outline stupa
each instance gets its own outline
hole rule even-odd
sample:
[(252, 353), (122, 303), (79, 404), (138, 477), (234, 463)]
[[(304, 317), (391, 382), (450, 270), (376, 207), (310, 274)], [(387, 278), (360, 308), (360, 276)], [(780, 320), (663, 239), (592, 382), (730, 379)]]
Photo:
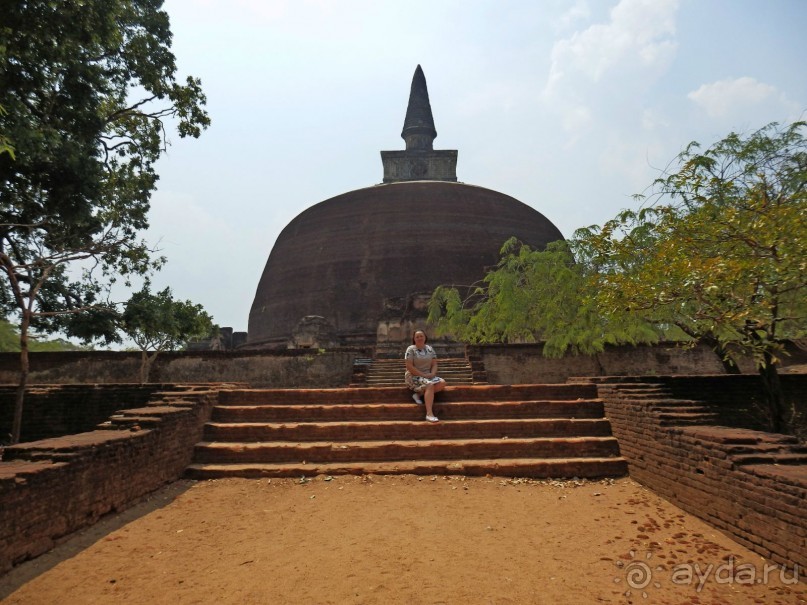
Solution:
[(402, 151), (382, 151), (383, 183), (345, 193), (311, 206), (291, 221), (277, 238), (259, 282), (249, 318), (247, 348), (284, 348), (383, 345), (396, 349), (410, 340), (410, 328), (418, 321), (422, 323), (428, 298), (437, 285), (470, 285), (484, 277), (486, 270), (496, 265), (502, 244), (513, 236), (537, 249), (563, 237), (559, 230), (537, 210), (503, 193), (456, 181), (457, 150), (433, 150), (436, 134), (425, 77), (419, 65), (414, 73), (402, 135), (407, 147)]

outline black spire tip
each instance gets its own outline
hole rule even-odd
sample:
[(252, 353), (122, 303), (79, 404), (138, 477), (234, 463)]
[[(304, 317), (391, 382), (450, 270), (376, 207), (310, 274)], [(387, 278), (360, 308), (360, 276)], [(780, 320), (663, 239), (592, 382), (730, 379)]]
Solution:
[(411, 148), (407, 136), (416, 135), (420, 138), (424, 135), (428, 136), (433, 140), (437, 135), (430, 105), (426, 80), (421, 66), (417, 65), (412, 81), (409, 100), (403, 130), (401, 135), (407, 142), (407, 148)]

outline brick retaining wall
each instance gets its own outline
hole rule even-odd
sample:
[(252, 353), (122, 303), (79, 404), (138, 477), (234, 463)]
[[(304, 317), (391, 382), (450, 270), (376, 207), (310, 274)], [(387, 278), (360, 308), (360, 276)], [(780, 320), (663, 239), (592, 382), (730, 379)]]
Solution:
[(179, 478), (191, 461), (194, 444), (200, 440), (203, 427), (218, 396), (218, 386), (196, 386), (181, 392), (153, 393), (150, 405), (127, 411), (114, 419), (107, 429), (21, 444), (5, 448), (0, 466), (0, 574), (13, 565), (46, 552), (62, 537), (92, 524), (105, 514), (122, 510), (143, 496)]
[[(599, 381), (598, 389), (622, 455), (628, 460), (630, 476), (683, 509), (703, 519), (757, 553), (776, 562), (807, 568), (807, 462), (793, 463), (804, 458), (804, 446), (796, 438), (746, 429), (717, 426), (675, 426), (661, 419), (663, 404), (644, 400), (630, 392), (630, 378)], [(692, 377), (666, 377), (663, 382), (679, 392), (699, 392), (701, 402), (711, 393), (741, 392), (742, 377), (720, 377), (692, 382)], [(791, 392), (798, 392), (803, 402), (807, 389), (807, 376), (790, 376), (788, 381)], [(726, 389), (733, 378), (738, 381), (732, 388)]]
[[(354, 358), (372, 356), (372, 348), (343, 348), (324, 351), (309, 349), (297, 349), (281, 351), (266, 351), (258, 350), (165, 352), (158, 355), (152, 366), (150, 382), (162, 383), (238, 382), (247, 383), (257, 388), (338, 387), (345, 386), (351, 381)], [(67, 352), (36, 352), (30, 354), (30, 383), (50, 384), (139, 383), (141, 353), (112, 351), (71, 351)], [(19, 379), (19, 353), (0, 353), (0, 384), (17, 384)]]
[[(606, 346), (604, 351), (596, 355), (567, 355), (558, 359), (543, 357), (543, 343), (525, 344), (489, 344), (468, 346), (468, 354), (484, 364), (489, 383), (499, 384), (558, 383), (575, 376), (654, 376), (674, 374), (689, 376), (723, 374), (724, 368), (714, 351), (705, 345), (686, 347), (673, 343), (662, 342), (651, 345), (636, 345)], [(781, 361), (783, 369), (799, 366), (807, 369), (807, 350), (789, 342)], [(751, 359), (740, 359), (739, 364), (741, 372), (756, 376), (757, 372)]]
[[(84, 384), (32, 385), (26, 391), (23, 408), (23, 422), (20, 441), (25, 442), (90, 431), (116, 411), (145, 405), (155, 392), (172, 389), (173, 385), (148, 383), (150, 384)], [(17, 387), (9, 385), (0, 385), (0, 444), (7, 442), (11, 429)]]

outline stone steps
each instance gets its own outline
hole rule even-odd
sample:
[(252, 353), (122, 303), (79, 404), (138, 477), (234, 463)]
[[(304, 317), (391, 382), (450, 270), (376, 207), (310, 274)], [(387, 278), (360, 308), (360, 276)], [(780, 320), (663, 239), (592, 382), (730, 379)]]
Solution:
[[(403, 384), (405, 368), (405, 359), (376, 359), (369, 363), (365, 369), (364, 382), (369, 386), (399, 386)], [(474, 380), (474, 372), (470, 362), (464, 358), (438, 358), (438, 374), (446, 380), (449, 385), (468, 385), (477, 384)]]
[[(399, 420), (422, 421), (424, 413), (422, 406), (416, 406), (410, 398), (408, 403), (307, 404), (231, 405), (214, 407), (211, 420), (222, 423), (267, 422), (294, 422), (303, 419), (307, 422), (378, 420), (394, 421)], [(562, 401), (470, 401), (445, 404), (438, 400), (434, 408), (441, 418), (448, 420), (511, 418), (603, 418), (603, 403), (598, 400)]]
[(771, 465), (792, 466), (807, 465), (807, 445), (794, 436), (744, 429), (730, 428), (718, 426), (703, 426), (687, 428), (688, 433), (702, 440), (719, 444), (720, 448), (726, 453), (727, 459), (731, 464), (739, 466), (754, 465)]
[(807, 464), (807, 445), (794, 436), (773, 434), (767, 434), (764, 439), (758, 439), (752, 442), (744, 442), (741, 438), (736, 442), (726, 442), (727, 453), (736, 464), (771, 464), (794, 465)]
[(363, 441), (409, 439), (460, 439), (483, 438), (500, 439), (534, 437), (611, 436), (610, 422), (602, 418), (580, 419), (544, 418), (461, 420), (431, 424), (424, 423), (419, 416), (416, 420), (353, 421), (335, 422), (241, 423), (210, 422), (206, 425), (203, 438), (207, 441), (231, 442), (290, 441)]
[(680, 399), (673, 397), (668, 388), (659, 384), (645, 383), (618, 382), (608, 386), (612, 389), (609, 399), (635, 405), (641, 405), (647, 411), (655, 416), (661, 426), (696, 426), (714, 424), (718, 418), (718, 414), (708, 406), (694, 400), (686, 399)]
[(778, 453), (769, 452), (763, 453), (743, 454), (733, 456), (732, 459), (736, 464), (745, 465), (769, 464), (782, 465), (807, 465), (807, 454), (802, 453), (776, 452)]
[(267, 462), (295, 462), (308, 461), (318, 463), (372, 461), (395, 461), (419, 459), (438, 459), (447, 460), (502, 457), (511, 458), (535, 457), (540, 458), (603, 457), (619, 455), (616, 439), (607, 437), (480, 439), (404, 439), (391, 441), (315, 442), (288, 442), (284, 441), (245, 443), (215, 442), (202, 442), (196, 445), (194, 460), (201, 463), (210, 462), (254, 463)]
[(406, 388), (284, 389), (237, 389), (221, 392), (201, 442), (196, 445), (188, 476), (195, 478), (240, 477), (290, 477), (315, 474), (376, 473), (463, 474), (547, 477), (584, 477), (625, 475), (627, 468), (603, 412), (603, 405), (592, 385), (511, 385), (507, 386), (451, 386), (437, 396), (435, 411), (442, 421), (435, 423), (424, 422), (424, 406), (413, 403)]
[(231, 477), (252, 478), (309, 477), (319, 475), (405, 474), (424, 475), (450, 475), (552, 478), (575, 477), (585, 478), (614, 477), (626, 475), (626, 465), (624, 459), (619, 457), (603, 458), (541, 459), (510, 459), (502, 458), (467, 460), (424, 460), (319, 464), (311, 463), (283, 464), (260, 463), (254, 464), (191, 464), (187, 470), (187, 477), (195, 479), (210, 479)]
[[(222, 390), (219, 395), (219, 406), (270, 405), (283, 405), (389, 403), (412, 403), (411, 394), (405, 386), (399, 385), (395, 387), (382, 387), (368, 388), (356, 387), (321, 389), (240, 389)], [(528, 384), (526, 385), (481, 385), (450, 387), (437, 395), (437, 402), (447, 403), (480, 401), (489, 402), (529, 401), (547, 400), (555, 402), (562, 401), (597, 400), (597, 387), (592, 384)]]

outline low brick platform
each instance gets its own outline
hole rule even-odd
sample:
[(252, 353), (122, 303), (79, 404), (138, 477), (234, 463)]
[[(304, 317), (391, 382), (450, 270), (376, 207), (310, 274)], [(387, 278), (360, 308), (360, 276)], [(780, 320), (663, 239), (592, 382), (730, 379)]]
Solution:
[[(225, 385), (161, 385), (151, 387), (149, 405), (118, 411), (94, 430), (18, 444), (4, 448), (0, 465), (0, 574), (19, 562), (38, 556), (72, 533), (90, 525), (106, 514), (124, 509), (156, 489), (179, 478), (191, 460), (193, 445), (201, 438), (203, 426), (217, 398), (217, 389)], [(123, 388), (117, 395), (110, 387), (109, 392), (114, 401), (124, 399), (133, 389)]]
[(435, 411), (442, 421), (434, 424), (423, 421), (424, 407), (413, 403), (407, 391), (401, 387), (298, 390), (243, 390), (223, 391), (204, 432), (204, 440), (195, 447), (194, 463), (186, 471), (191, 478), (244, 477), (275, 477), (326, 474), (450, 474), (549, 477), (596, 477), (625, 475), (626, 467), (593, 385), (520, 385), (512, 386), (452, 386), (437, 396)]
[(713, 425), (715, 418), (726, 415), (718, 401), (679, 398), (674, 391), (682, 391), (676, 379), (694, 395), (698, 392), (688, 382), (700, 381), (700, 392), (706, 395), (718, 391), (741, 392), (733, 383), (746, 384), (747, 377), (716, 376), (710, 382), (709, 377), (668, 377), (656, 383), (625, 377), (589, 379), (596, 382), (621, 449), (629, 464), (630, 476), (688, 512), (696, 515), (767, 559), (790, 566), (797, 565), (803, 570), (807, 564), (807, 446), (796, 437), (742, 428)]

